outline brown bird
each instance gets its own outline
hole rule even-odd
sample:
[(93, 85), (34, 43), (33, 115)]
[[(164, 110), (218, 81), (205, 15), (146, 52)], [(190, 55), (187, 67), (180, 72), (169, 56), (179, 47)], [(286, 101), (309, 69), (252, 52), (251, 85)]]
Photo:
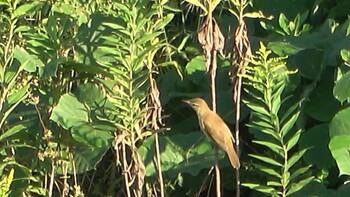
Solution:
[(201, 130), (217, 144), (221, 148), (226, 152), (228, 156), (232, 166), (237, 169), (240, 167), (239, 159), (235, 151), (233, 144), (235, 141), (233, 137), (229, 128), (219, 116), (214, 111), (210, 110), (208, 106), (204, 100), (200, 98), (192, 98), (194, 99), (182, 100), (191, 106), (196, 112), (198, 117), (199, 123)]

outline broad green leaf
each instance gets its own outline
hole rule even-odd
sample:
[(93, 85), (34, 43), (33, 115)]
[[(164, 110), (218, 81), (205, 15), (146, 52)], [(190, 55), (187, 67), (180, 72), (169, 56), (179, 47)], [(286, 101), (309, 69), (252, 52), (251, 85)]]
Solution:
[(350, 135), (339, 135), (332, 137), (329, 144), (329, 148), (336, 162), (339, 169), (339, 176), (342, 175), (350, 175)]
[(330, 141), (328, 124), (319, 124), (306, 131), (304, 131), (300, 138), (299, 143), (298, 141), (299, 148), (303, 149), (305, 148), (309, 148), (309, 150), (305, 153), (303, 157), (304, 161), (308, 164), (316, 165), (319, 169), (326, 169), (332, 167), (330, 166), (335, 166), (335, 163), (329, 148), (328, 146)]
[(349, 71), (339, 79), (336, 83), (333, 90), (333, 93), (336, 99), (338, 99), (342, 104), (345, 100), (346, 101), (350, 102), (350, 71)]
[(66, 94), (62, 95), (57, 105), (53, 108), (52, 113), (50, 119), (57, 123), (57, 124), (62, 126), (64, 129), (68, 129), (76, 125), (77, 125), (88, 122), (88, 113), (84, 105), (77, 100), (77, 98), (70, 94), (66, 93)]
[(334, 116), (341, 108), (341, 103), (337, 100), (334, 98), (333, 91), (333, 79), (325, 79), (320, 81), (320, 83), (317, 88), (312, 91), (307, 102), (305, 102), (305, 109), (306, 113), (316, 120), (324, 122), (330, 122)]
[[(74, 162), (69, 162), (69, 164), (68, 173), (72, 173), (70, 174), (76, 173), (78, 174), (86, 172), (91, 170), (96, 169), (97, 164), (101, 161), (103, 157), (109, 148), (110, 147), (105, 147), (97, 149), (92, 149), (84, 147), (78, 147), (73, 150), (73, 154)], [(71, 169), (73, 169), (72, 164), (76, 165), (75, 166), (76, 172), (75, 172)]]
[(296, 162), (300, 160), (300, 159), (305, 153), (308, 149), (303, 149), (295, 153), (293, 153), (293, 155), (288, 159), (287, 164), (287, 169), (289, 169), (293, 167)]
[(103, 101), (106, 96), (102, 90), (102, 88), (96, 84), (92, 83), (84, 83), (86, 84), (79, 85), (75, 94), (77, 98), (80, 102), (88, 104), (90, 106), (99, 106), (99, 104)]
[(97, 148), (107, 148), (111, 146), (111, 139), (113, 139), (113, 136), (107, 131), (100, 130), (95, 128), (91, 125), (85, 124), (81, 124), (83, 125), (77, 125), (72, 127), (71, 130), (72, 137), (77, 141), (88, 146), (93, 149)]
[[(350, 66), (350, 50), (343, 50), (345, 49), (341, 50), (341, 56), (347, 66)], [(348, 26), (349, 27), (350, 29), (350, 26)]]
[(186, 64), (185, 72), (188, 78), (194, 83), (198, 85), (202, 84), (205, 77), (205, 70), (206, 72), (204, 56), (196, 56), (196, 57), (189, 61), (187, 65)]
[[(193, 176), (197, 176), (201, 170), (205, 169), (209, 169), (215, 162), (214, 150), (210, 141), (200, 132), (192, 132), (188, 134), (177, 134), (170, 137), (164, 136), (159, 138), (161, 157), (162, 169), (163, 173), (168, 176), (173, 177), (180, 173), (188, 173)], [(142, 157), (145, 164), (146, 170), (146, 176), (156, 176), (156, 171), (153, 160), (154, 156), (154, 135), (144, 141), (142, 145), (139, 149), (139, 152)], [(219, 151), (219, 159), (225, 158), (224, 157), (223, 151)], [(226, 165), (229, 166), (229, 162), (227, 161)]]
[(319, 57), (323, 57), (325, 52), (317, 49), (305, 49), (296, 54), (295, 53), (294, 59), (296, 67), (297, 65), (298, 72), (300, 75), (308, 79), (316, 79), (319, 77), (325, 66), (323, 62), (322, 58), (316, 58)]
[(33, 72), (36, 71), (36, 67), (40, 67), (44, 66), (44, 63), (36, 56), (30, 54), (23, 48), (16, 47), (14, 51), (14, 56), (21, 64), (25, 64), (25, 66), (23, 69), (29, 72)]
[(350, 123), (349, 119), (350, 115), (350, 107), (346, 107), (348, 108), (343, 109), (337, 113), (330, 123), (330, 129), (329, 127), (330, 133), (330, 137), (333, 138), (334, 136), (345, 135), (350, 135)]
[(264, 162), (268, 164), (271, 164), (275, 166), (281, 167), (282, 165), (282, 164), (275, 160), (269, 157), (256, 155), (252, 154), (249, 154), (249, 156), (250, 156)]
[(304, 49), (302, 48), (297, 46), (292, 43), (286, 42), (271, 42), (268, 44), (268, 48), (272, 50), (275, 53), (280, 56), (293, 55), (297, 53), (302, 50)]

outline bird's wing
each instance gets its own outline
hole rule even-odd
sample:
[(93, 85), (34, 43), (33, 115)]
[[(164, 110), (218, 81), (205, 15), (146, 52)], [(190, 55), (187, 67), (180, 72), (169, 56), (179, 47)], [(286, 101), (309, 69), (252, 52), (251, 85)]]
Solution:
[(212, 140), (217, 143), (220, 147), (226, 151), (228, 147), (224, 147), (221, 145), (226, 144), (227, 140), (233, 140), (233, 138), (231, 132), (227, 126), (224, 122), (216, 113), (212, 112), (211, 114), (206, 116), (205, 119), (207, 121), (203, 121), (206, 132), (208, 132), (209, 136), (211, 136)]

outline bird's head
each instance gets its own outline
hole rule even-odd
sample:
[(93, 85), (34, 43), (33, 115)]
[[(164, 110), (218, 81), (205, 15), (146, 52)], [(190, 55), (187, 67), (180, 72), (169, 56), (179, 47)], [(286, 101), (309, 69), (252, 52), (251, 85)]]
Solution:
[(181, 100), (184, 102), (188, 104), (198, 113), (200, 113), (204, 108), (204, 110), (209, 108), (208, 107), (206, 103), (203, 99), (199, 98), (192, 98), (194, 99), (189, 99)]

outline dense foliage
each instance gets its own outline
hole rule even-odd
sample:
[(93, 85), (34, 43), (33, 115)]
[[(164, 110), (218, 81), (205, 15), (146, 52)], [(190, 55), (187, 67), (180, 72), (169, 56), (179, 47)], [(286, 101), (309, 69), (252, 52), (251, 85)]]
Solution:
[[(223, 196), (233, 196), (239, 188), (241, 196), (344, 196), (350, 192), (350, 155), (350, 43), (349, 2), (345, 0), (268, 0), (264, 1), (230, 0), (138, 0), (0, 0), (0, 168), (0, 196), (164, 196), (197, 196), (211, 194), (215, 196), (214, 172), (212, 168), (217, 157), (212, 142), (200, 132), (196, 114), (180, 101), (185, 98), (202, 97), (210, 103), (215, 85), (216, 110), (233, 131), (239, 129), (240, 177), (236, 175), (223, 151), (218, 154)], [(237, 188), (238, 177), (242, 184)]]

